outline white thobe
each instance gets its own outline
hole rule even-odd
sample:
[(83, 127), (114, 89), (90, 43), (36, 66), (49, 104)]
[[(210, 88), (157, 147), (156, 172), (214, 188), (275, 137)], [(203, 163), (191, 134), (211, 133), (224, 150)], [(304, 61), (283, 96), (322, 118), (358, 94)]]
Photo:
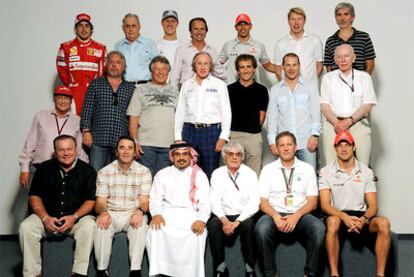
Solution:
[(160, 274), (178, 277), (182, 276), (184, 277), (193, 276), (204, 277), (204, 256), (207, 233), (206, 228), (202, 234), (198, 236), (191, 230), (191, 226), (196, 220), (200, 220), (206, 223), (209, 218), (211, 210), (209, 203), (209, 184), (208, 179), (201, 169), (197, 172), (196, 183), (197, 188), (195, 196), (199, 203), (194, 207), (190, 199), (191, 179), (192, 168), (188, 167), (183, 170), (179, 170), (174, 165), (163, 169), (155, 175), (153, 184), (150, 195), (150, 212), (152, 216), (161, 215), (165, 220), (165, 226), (162, 226), (160, 230), (149, 230), (147, 237), (147, 249), (150, 267), (149, 276)]

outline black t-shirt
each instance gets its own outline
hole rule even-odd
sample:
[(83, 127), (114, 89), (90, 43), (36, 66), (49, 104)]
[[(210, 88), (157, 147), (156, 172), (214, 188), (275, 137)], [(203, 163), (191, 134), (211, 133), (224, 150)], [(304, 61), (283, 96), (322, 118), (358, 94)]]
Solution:
[(37, 196), (41, 198), (44, 206), (48, 214), (53, 217), (61, 217), (75, 213), (82, 204), (87, 200), (95, 200), (96, 184), (96, 172), (90, 165), (78, 159), (75, 166), (67, 172), (64, 172), (61, 168), (59, 162), (56, 158), (54, 158), (40, 164), (35, 173), (33, 179), (28, 196)]
[(236, 131), (252, 133), (261, 133), (260, 116), (260, 111), (266, 112), (269, 99), (268, 91), (266, 87), (256, 82), (245, 88), (239, 81), (235, 82), (235, 83), (228, 85), (228, 89), (232, 113), (231, 131)]

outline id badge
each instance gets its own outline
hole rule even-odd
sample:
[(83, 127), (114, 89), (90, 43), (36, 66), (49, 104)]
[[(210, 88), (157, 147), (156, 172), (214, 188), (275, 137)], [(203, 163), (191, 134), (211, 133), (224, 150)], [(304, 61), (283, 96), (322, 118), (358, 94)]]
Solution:
[(285, 200), (285, 206), (290, 207), (292, 207), (294, 203), (293, 198), (293, 194), (289, 193), (287, 195), (286, 193)]

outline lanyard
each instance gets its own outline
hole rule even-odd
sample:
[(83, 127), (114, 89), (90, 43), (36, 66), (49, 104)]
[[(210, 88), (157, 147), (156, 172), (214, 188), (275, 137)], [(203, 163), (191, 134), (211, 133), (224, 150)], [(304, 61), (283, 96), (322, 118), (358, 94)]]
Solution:
[(236, 176), (233, 180), (232, 174), (231, 176), (230, 172), (228, 172), (228, 175), (231, 180), (235, 186), (237, 190), (240, 190), (239, 187), (236, 182), (238, 175), (239, 177), (239, 172), (237, 172)]
[(281, 168), (285, 183), (286, 187), (287, 193), (291, 193), (292, 183), (293, 179), (294, 171), (295, 168), (292, 168), (289, 176), (289, 178), (288, 180), (285, 173), (285, 169), (283, 168)]
[(343, 82), (350, 88), (353, 93), (354, 91), (354, 72), (352, 68), (352, 84), (350, 85), (343, 79), (341, 75), (339, 75), (339, 77), (342, 81)]
[(64, 116), (66, 117), (66, 118), (62, 126), (60, 128), (59, 125), (58, 118), (56, 114), (54, 114), (55, 118), (56, 126), (57, 127), (58, 135), (60, 135), (61, 134), (63, 129), (67, 122), (69, 118), (69, 115)]

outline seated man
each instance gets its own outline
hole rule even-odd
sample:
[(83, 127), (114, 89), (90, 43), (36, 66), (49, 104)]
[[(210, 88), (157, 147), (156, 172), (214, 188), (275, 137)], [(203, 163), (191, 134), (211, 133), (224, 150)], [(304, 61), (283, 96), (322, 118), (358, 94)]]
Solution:
[(96, 211), (99, 215), (96, 221), (98, 227), (95, 232), (94, 249), (97, 262), (97, 276), (109, 276), (107, 270), (109, 263), (111, 252), (113, 237), (115, 233), (123, 231), (127, 233), (129, 244), (129, 254), (131, 266), (130, 276), (141, 276), (141, 267), (145, 246), (145, 242), (148, 226), (145, 214), (148, 210), (148, 197), (150, 190), (152, 180), (150, 170), (134, 160), (134, 156), (136, 149), (135, 143), (133, 137), (123, 136), (118, 141), (116, 147), (117, 160), (103, 168), (98, 172), (96, 197)]
[(276, 238), (280, 238), (293, 237), (306, 245), (306, 262), (304, 270), (306, 276), (318, 276), (319, 256), (323, 249), (325, 231), (325, 227), (322, 221), (310, 214), (317, 207), (318, 195), (318, 191), (315, 171), (311, 165), (301, 161), (294, 156), (297, 149), (297, 145), (295, 136), (287, 130), (278, 134), (275, 141), (277, 150), (279, 154), (279, 159), (270, 163), (263, 168), (259, 178), (259, 187), (261, 200), (260, 207), (261, 211), (265, 213), (256, 224), (255, 231), (258, 246), (259, 260), (264, 272), (264, 277), (274, 277), (277, 272), (274, 260), (275, 244)]
[(147, 248), (150, 267), (149, 276), (160, 274), (177, 277), (187, 277), (191, 276), (204, 277), (204, 256), (207, 233), (205, 225), (210, 215), (209, 190), (209, 184), (206, 174), (196, 165), (198, 154), (186, 143), (171, 144), (170, 158), (173, 165), (163, 169), (156, 174), (150, 194), (150, 211), (152, 218), (147, 237)]
[(327, 222), (326, 246), (328, 257), (331, 276), (339, 276), (338, 269), (339, 252), (340, 250), (339, 238), (348, 235), (350, 238), (357, 239), (363, 242), (374, 233), (376, 236), (375, 246), (376, 264), (376, 277), (384, 276), (385, 269), (391, 242), (389, 220), (383, 217), (376, 216), (378, 211), (376, 187), (372, 170), (357, 160), (354, 155), (355, 147), (354, 137), (348, 132), (344, 132), (336, 135), (334, 143), (337, 159), (322, 169), (320, 175), (319, 188), (320, 192), (321, 208), (328, 215)]
[(94, 218), (88, 214), (92, 212), (95, 202), (95, 194), (96, 172), (91, 166), (76, 158), (76, 139), (68, 135), (60, 135), (53, 140), (56, 158), (45, 161), (38, 166), (29, 191), (29, 204), (34, 213), (22, 222), (19, 229), (19, 236), (20, 244), (23, 254), (23, 276), (41, 276), (41, 238), (65, 235), (73, 236), (76, 242), (72, 276), (86, 276), (91, 252), (93, 245), (93, 237), (95, 226)]
[(211, 190), (210, 194), (212, 211), (213, 214), (207, 225), (215, 272), (217, 273), (213, 276), (228, 276), (228, 272), (225, 261), (225, 243), (235, 240), (240, 234), (241, 247), (245, 264), (246, 276), (250, 277), (255, 276), (254, 269), (256, 258), (256, 250), (253, 232), (256, 220), (255, 215), (259, 208), (260, 198), (257, 184), (258, 180), (256, 173), (249, 167), (241, 163), (244, 158), (244, 150), (242, 145), (236, 142), (230, 142), (223, 147), (222, 154), (225, 165), (215, 170), (212, 175), (211, 182)]

